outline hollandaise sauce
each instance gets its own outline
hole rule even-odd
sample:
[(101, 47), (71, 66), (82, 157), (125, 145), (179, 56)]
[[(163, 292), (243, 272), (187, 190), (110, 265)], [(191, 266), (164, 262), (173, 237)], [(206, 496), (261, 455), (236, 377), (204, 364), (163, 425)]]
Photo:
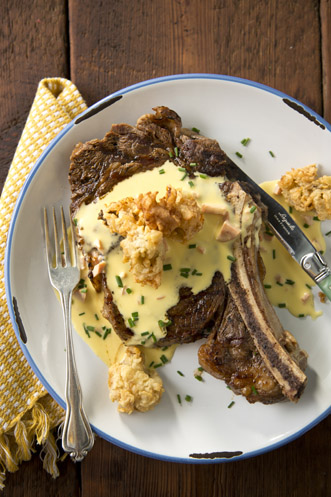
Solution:
[[(107, 285), (112, 293), (113, 298), (127, 325), (135, 333), (128, 343), (143, 348), (146, 367), (159, 367), (169, 362), (176, 346), (160, 348), (153, 347), (156, 341), (166, 335), (168, 322), (166, 311), (178, 302), (180, 287), (189, 286), (195, 294), (208, 288), (217, 269), (223, 274), (225, 281), (229, 281), (233, 259), (233, 241), (220, 242), (215, 239), (226, 216), (231, 225), (241, 230), (243, 234), (252, 221), (252, 213), (249, 209), (242, 217), (241, 227), (231, 206), (220, 193), (218, 185), (225, 180), (221, 177), (212, 177), (196, 172), (194, 179), (170, 162), (166, 162), (162, 167), (139, 173), (117, 184), (111, 192), (95, 202), (80, 207), (76, 214), (75, 224), (83, 241), (83, 249), (87, 253), (96, 246), (102, 252), (106, 262)], [(198, 204), (213, 204), (225, 212), (224, 216), (205, 213), (203, 228), (185, 244), (168, 239), (161, 284), (158, 288), (137, 283), (129, 269), (129, 264), (124, 262), (119, 236), (111, 232), (99, 216), (100, 212), (106, 210), (109, 204), (127, 197), (136, 197), (141, 193), (158, 192), (158, 198), (165, 196), (167, 185), (195, 195)], [(262, 237), (260, 244), (261, 252), (266, 268), (264, 284), (269, 300), (276, 306), (285, 307), (294, 315), (300, 317), (309, 315), (315, 318), (320, 314), (315, 311), (311, 289), (312, 281), (270, 232), (262, 226), (260, 230)], [(81, 289), (80, 296), (74, 296), (72, 312), (74, 328), (108, 366), (121, 358), (124, 346), (110, 324), (102, 315), (103, 293), (96, 293), (87, 276), (87, 271), (82, 271)], [(320, 224), (312, 217), (308, 222), (299, 213), (292, 211), (293, 218), (321, 251), (326, 247), (320, 231)], [(268, 193), (272, 194), (275, 181), (261, 185)], [(280, 196), (275, 199), (284, 204)]]
[[(315, 318), (319, 316), (321, 312), (315, 310), (312, 289), (314, 282), (291, 256), (284, 246), (278, 240), (266, 225), (261, 233), (262, 237), (260, 244), (260, 252), (264, 262), (266, 270), (266, 274), (264, 280), (264, 286), (268, 297), (270, 301), (275, 307), (286, 308), (295, 316), (301, 318), (308, 316)], [(281, 195), (274, 194), (275, 188), (277, 181), (270, 181), (259, 185), (286, 209), (313, 244), (318, 251), (325, 251), (325, 242), (321, 232), (321, 223), (315, 215), (311, 214), (303, 214), (288, 206)]]

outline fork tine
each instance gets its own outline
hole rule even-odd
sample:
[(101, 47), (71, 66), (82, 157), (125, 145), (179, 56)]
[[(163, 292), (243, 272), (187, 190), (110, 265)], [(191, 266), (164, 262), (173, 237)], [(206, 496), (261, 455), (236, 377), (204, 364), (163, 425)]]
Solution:
[(56, 216), (55, 209), (53, 206), (53, 219), (54, 235), (55, 247), (56, 267), (58, 267), (62, 266), (62, 262), (61, 253), (59, 242), (57, 225), (57, 221)]
[(45, 237), (46, 247), (47, 263), (49, 268), (52, 267), (52, 253), (50, 240), (49, 236), (49, 232), (48, 219), (47, 210), (48, 209), (44, 208), (44, 227)]
[(70, 214), (69, 214), (71, 233), (72, 254), (72, 264), (73, 266), (77, 266), (77, 248), (75, 235), (75, 231), (72, 220)]
[(63, 206), (61, 206), (61, 220), (62, 228), (63, 244), (64, 250), (65, 266), (71, 265), (71, 258), (69, 245), (68, 240), (67, 230), (66, 223), (64, 215)]

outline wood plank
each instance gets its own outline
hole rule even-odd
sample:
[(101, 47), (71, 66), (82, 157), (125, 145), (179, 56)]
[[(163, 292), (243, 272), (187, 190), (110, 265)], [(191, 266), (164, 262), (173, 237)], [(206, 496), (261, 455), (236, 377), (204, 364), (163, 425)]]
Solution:
[[(215, 0), (170, 1), (152, 0), (135, 0), (133, 16), (131, 0), (122, 0), (110, 3), (99, 0), (85, 0), (84, 5), (78, 0), (69, 0), (69, 8), (72, 78), (90, 104), (116, 90), (146, 79), (169, 74), (199, 72), (226, 74), (255, 80), (285, 92), (311, 107), (318, 112), (322, 112), (319, 15), (315, 0), (296, 2), (285, 0), (273, 1), (239, 0), (222, 2)], [(100, 22), (90, 22), (97, 18)]]
[(34, 0), (27, 3), (20, 0), (13, 0), (9, 2), (0, 2), (0, 15), (2, 26), (0, 33), (0, 54), (1, 58), (0, 71), (0, 95), (1, 179), (3, 179), (11, 161), (19, 137), (21, 133), (39, 82), (43, 77), (54, 76), (69, 77), (69, 67), (67, 53), (67, 17), (65, 0), (55, 0), (50, 3), (46, 3), (42, 0)]
[[(229, 497), (282, 497), (287, 496), (324, 497), (331, 494), (331, 480), (329, 476), (331, 465), (331, 454), (329, 448), (329, 439), (326, 435), (331, 430), (331, 416), (308, 433), (296, 441), (275, 451), (254, 458), (232, 463), (199, 465), (167, 463), (132, 454), (101, 439), (96, 440), (96, 450), (93, 450), (82, 464), (82, 497), (106, 497), (111, 493), (112, 497), (152, 497), (159, 496), (184, 497), (218, 497), (223, 494)], [(101, 475), (100, 479), (91, 476), (95, 474)]]
[(1, 495), (3, 497), (59, 497), (65, 496), (74, 497), (80, 497), (80, 464), (75, 465), (68, 456), (63, 462), (58, 463), (60, 474), (59, 478), (54, 479), (44, 470), (38, 454), (35, 454), (29, 462), (23, 462), (18, 471), (14, 473), (7, 474), (6, 485)]
[(322, 73), (323, 91), (323, 114), (326, 120), (331, 124), (331, 0), (321, 0), (320, 5), (321, 33), (322, 57), (322, 67), (323, 75)]

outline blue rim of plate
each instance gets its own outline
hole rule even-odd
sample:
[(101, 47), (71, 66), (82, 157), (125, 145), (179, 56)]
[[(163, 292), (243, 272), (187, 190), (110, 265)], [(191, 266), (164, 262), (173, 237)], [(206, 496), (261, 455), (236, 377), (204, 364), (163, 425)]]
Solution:
[[(55, 401), (65, 409), (66, 405), (64, 401), (49, 384), (33, 360), (28, 349), (22, 341), (17, 324), (13, 307), (10, 277), (11, 249), (16, 222), (22, 202), (31, 182), (47, 156), (58, 142), (67, 134), (77, 121), (93, 110), (93, 115), (104, 109), (115, 97), (120, 97), (137, 89), (161, 83), (178, 80), (203, 79), (227, 81), (254, 87), (290, 101), (297, 105), (320, 123), (324, 125), (327, 130), (331, 132), (331, 125), (321, 116), (304, 104), (282, 92), (266, 85), (242, 78), (225, 75), (202, 73), (172, 75), (146, 80), (117, 91), (97, 102), (84, 111), (68, 124), (62, 130), (50, 143), (42, 153), (31, 170), (19, 194), (14, 208), (8, 233), (5, 255), (5, 265), (4, 272), (7, 303), (11, 320), (16, 336), (24, 354), (32, 370)], [(140, 449), (120, 441), (97, 428), (92, 424), (93, 431), (102, 438), (120, 447), (136, 454), (163, 461), (194, 464), (212, 464), (236, 461), (258, 456), (283, 446), (295, 440), (317, 425), (331, 413), (331, 406), (303, 428), (282, 440), (271, 445), (230, 458), (219, 457), (202, 459), (176, 457), (159, 454)]]

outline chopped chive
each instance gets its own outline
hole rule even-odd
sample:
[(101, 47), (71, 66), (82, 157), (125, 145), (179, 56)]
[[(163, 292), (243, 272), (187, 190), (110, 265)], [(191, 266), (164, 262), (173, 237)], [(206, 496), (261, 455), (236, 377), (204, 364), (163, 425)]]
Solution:
[(80, 316), (85, 315), (85, 312), (83, 312), (78, 315)]
[(305, 223), (304, 222), (303, 227), (307, 229), (308, 227), (309, 229), (309, 224)]
[(76, 218), (73, 219), (73, 223), (76, 227), (78, 223), (78, 219)]
[(294, 281), (290, 279), (286, 279), (285, 284), (292, 285), (296, 284), (295, 283)]
[(179, 370), (177, 370), (177, 372), (180, 376), (184, 377), (184, 374)]
[(325, 236), (330, 236), (331, 234), (331, 230), (326, 233), (325, 232)]
[(181, 398), (180, 394), (177, 394), (177, 399), (179, 404), (182, 404)]
[(133, 319), (132, 318), (128, 318), (128, 321), (129, 325), (131, 328), (135, 326), (135, 323)]
[(87, 289), (85, 288), (79, 290), (81, 291), (79, 292), (83, 293), (87, 293)]
[(205, 179), (207, 178), (207, 175), (203, 173), (201, 173), (199, 174), (200, 178)]
[(192, 167), (196, 167), (197, 165), (197, 163), (195, 162), (191, 162), (189, 165)]
[(195, 375), (195, 379), (196, 379), (201, 382), (203, 381), (203, 379), (201, 375)]
[(164, 364), (168, 362), (168, 359), (164, 354), (160, 356), (160, 359), (162, 362)]
[(276, 257), (276, 251), (277, 250), (273, 249), (272, 254), (273, 259), (277, 258)]
[(192, 249), (196, 248), (196, 244), (192, 244), (188, 245), (189, 250), (190, 249)]
[(192, 127), (192, 131), (198, 133), (200, 133), (200, 129), (196, 128), (197, 127)]
[(161, 367), (162, 367), (163, 364), (161, 363), (157, 363), (159, 364), (156, 364), (153, 366), (155, 369)]
[(85, 327), (88, 329), (86, 330), (91, 331), (95, 331), (95, 327), (90, 325), (89, 325)]
[(98, 315), (95, 313), (94, 315), (96, 320), (98, 321), (99, 319)]
[(286, 303), (279, 303), (278, 306), (280, 308), (285, 308), (286, 307)]
[(178, 157), (179, 155), (179, 150), (177, 146), (174, 148), (175, 156)]
[(325, 251), (321, 250), (318, 252), (322, 255), (325, 253), (323, 252)]
[(203, 367), (199, 366), (201, 367), (196, 368), (199, 370), (197, 371), (203, 372), (204, 371)]
[(106, 338), (111, 332), (112, 331), (111, 328), (106, 328), (106, 329), (103, 336), (103, 340), (107, 339)]
[(94, 329), (95, 334), (100, 337), (102, 337), (102, 335), (99, 331), (95, 330)]
[(185, 172), (185, 173), (181, 179), (179, 180), (183, 181), (187, 176), (187, 172)]
[(127, 288), (126, 290), (127, 294), (131, 294), (132, 293), (132, 289), (131, 288)]
[(193, 181), (191, 179), (188, 183), (190, 186), (191, 187), (193, 188), (195, 185)]
[(148, 339), (152, 338), (152, 339), (155, 344), (157, 340), (153, 332), (149, 335)]
[(284, 286), (282, 285), (284, 284), (278, 281), (275, 283), (280, 286)]
[(195, 276), (202, 276), (202, 273), (201, 272), (197, 272), (196, 271)]
[(289, 206), (289, 213), (292, 213), (293, 211), (293, 210), (292, 206)]
[(83, 323), (83, 327), (85, 332), (88, 336), (90, 339), (90, 334), (88, 328), (85, 323)]
[(169, 320), (168, 322), (164, 322), (163, 320), (159, 320), (158, 323), (159, 327), (162, 329), (167, 327), (171, 325), (173, 323)]
[(313, 288), (308, 284), (306, 284), (306, 287), (311, 290)]
[(319, 221), (321, 220), (317, 217), (319, 216), (315, 216), (314, 215), (313, 220), (318, 221)]
[(143, 332), (142, 331), (141, 336), (144, 336), (149, 335), (149, 331), (144, 331), (146, 332)]
[(250, 210), (250, 213), (254, 213), (257, 207), (256, 206), (252, 206)]
[(233, 262), (237, 261), (235, 260), (237, 259), (233, 256), (229, 255), (228, 254), (227, 259)]
[(241, 140), (241, 144), (244, 146), (247, 146), (250, 141), (250, 138), (245, 138)]
[(275, 155), (270, 149), (269, 152), (270, 156), (274, 158), (275, 156)]
[(305, 317), (305, 314), (299, 314), (298, 317), (301, 318)]
[(173, 155), (172, 151), (170, 151), (168, 152), (170, 159), (171, 157), (172, 159)]
[(188, 272), (192, 269), (188, 267), (184, 267), (179, 269), (181, 270), (179, 271), (184, 272)]
[(268, 284), (264, 284), (264, 288), (268, 289), (272, 288), (272, 285)]
[(165, 174), (165, 170), (163, 168), (159, 170), (159, 174)]
[(259, 394), (258, 393), (254, 385), (252, 385), (251, 388), (253, 394), (255, 395)]
[(121, 277), (118, 275), (115, 276), (115, 277), (118, 287), (123, 288), (123, 283)]
[(226, 407), (230, 408), (236, 403), (233, 401), (231, 401), (229, 405)]
[(168, 346), (165, 346), (160, 350), (164, 351), (168, 350)]
[(236, 151), (235, 154), (240, 158), (244, 157), (243, 156), (240, 152)]
[(133, 318), (137, 318), (139, 315), (140, 314), (136, 311), (134, 312), (131, 313), (131, 314)]
[(192, 396), (187, 394), (185, 397), (185, 400), (188, 402), (192, 402), (193, 399)]
[(172, 265), (170, 264), (167, 264), (163, 265), (163, 270), (165, 271), (170, 270), (172, 269)]
[(178, 167), (178, 170), (182, 172), (186, 172), (186, 169), (183, 167)]
[(143, 305), (145, 301), (145, 297), (142, 295), (140, 298), (140, 303)]
[(184, 278), (188, 278), (189, 276), (189, 274), (185, 272), (180, 272), (180, 276)]

